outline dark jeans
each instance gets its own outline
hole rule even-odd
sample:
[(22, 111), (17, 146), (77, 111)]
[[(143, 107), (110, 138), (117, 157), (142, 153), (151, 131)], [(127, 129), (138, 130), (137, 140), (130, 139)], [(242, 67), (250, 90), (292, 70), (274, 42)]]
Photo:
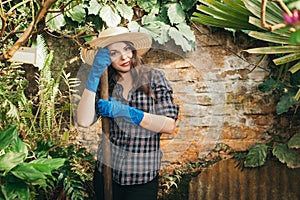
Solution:
[[(121, 185), (113, 181), (112, 182), (112, 186), (113, 200), (157, 200), (158, 184), (158, 175), (156, 178), (149, 182), (144, 184), (134, 185)], [(93, 183), (94, 181), (94, 188), (96, 195), (96, 199), (99, 200), (105, 200), (104, 197), (104, 177), (102, 173), (100, 173), (96, 168), (95, 170)]]

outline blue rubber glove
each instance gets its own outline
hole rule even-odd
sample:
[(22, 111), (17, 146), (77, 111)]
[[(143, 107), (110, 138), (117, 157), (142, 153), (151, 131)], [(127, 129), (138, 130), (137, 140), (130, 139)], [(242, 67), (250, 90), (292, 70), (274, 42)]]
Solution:
[(99, 50), (95, 56), (91, 71), (89, 73), (87, 81), (85, 87), (89, 90), (96, 93), (100, 80), (100, 78), (102, 74), (109, 65), (111, 65), (110, 52), (108, 49), (104, 48), (103, 48)]
[(97, 101), (98, 110), (98, 114), (104, 117), (115, 118), (122, 117), (125, 121), (139, 125), (142, 120), (144, 116), (144, 112), (131, 106), (125, 105), (117, 101), (110, 97), (109, 100), (109, 101), (101, 99)]

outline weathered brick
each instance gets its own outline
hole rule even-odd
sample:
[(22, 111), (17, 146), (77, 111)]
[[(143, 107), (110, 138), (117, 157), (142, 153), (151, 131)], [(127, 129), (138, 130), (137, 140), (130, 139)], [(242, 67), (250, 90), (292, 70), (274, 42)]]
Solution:
[[(171, 135), (162, 134), (161, 145), (162, 151), (164, 152), (163, 161), (164, 167), (166, 166), (172, 169), (186, 162), (195, 160), (199, 157), (203, 156), (214, 147), (216, 143), (225, 143), (229, 145), (235, 150), (245, 150), (252, 144), (260, 140), (266, 136), (266, 131), (270, 130), (274, 121), (275, 102), (270, 94), (264, 94), (257, 90), (257, 85), (269, 74), (266, 70), (268, 62), (264, 61), (259, 67), (253, 68), (261, 57), (256, 55), (252, 55), (241, 53), (250, 44), (235, 42), (230, 34), (211, 34), (204, 26), (196, 25), (202, 30), (200, 34), (195, 28), (196, 40), (198, 49), (194, 52), (190, 52), (185, 55), (175, 54), (176, 50), (172, 49), (171, 50), (155, 48), (148, 52), (145, 56), (145, 62), (149, 65), (161, 69), (165, 74), (173, 88), (175, 102), (180, 106), (180, 111), (175, 133)], [(88, 133), (80, 132), (81, 136), (79, 135), (80, 140), (87, 140), (89, 147), (95, 150), (98, 145), (99, 136), (95, 133), (88, 131)], [(94, 137), (94, 141), (90, 140)]]

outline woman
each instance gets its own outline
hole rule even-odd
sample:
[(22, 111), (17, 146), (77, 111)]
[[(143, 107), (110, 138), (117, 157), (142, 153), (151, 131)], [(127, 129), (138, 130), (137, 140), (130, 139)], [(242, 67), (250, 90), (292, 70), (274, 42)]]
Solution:
[[(148, 34), (137, 32), (129, 32), (125, 27), (117, 27), (113, 28), (109, 28), (100, 33), (98, 38), (90, 42), (89, 45), (101, 50), (95, 52), (90, 50), (83, 49), (81, 53), (83, 60), (92, 66), (77, 111), (77, 116), (78, 124), (82, 126), (87, 127), (94, 123), (99, 116), (110, 118), (110, 135), (111, 159), (109, 163), (103, 158), (103, 151), (101, 143), (99, 146), (97, 161), (97, 166), (94, 176), (94, 185), (97, 199), (103, 199), (103, 176), (102, 172), (103, 165), (109, 166), (112, 170), (113, 190), (113, 199), (131, 200), (135, 199), (144, 200), (156, 200), (158, 188), (158, 174), (160, 167), (162, 153), (159, 146), (160, 136), (162, 132), (168, 134), (173, 133), (178, 113), (178, 106), (174, 104), (172, 94), (172, 88), (162, 72), (142, 65), (141, 55), (145, 53), (151, 48), (152, 40)], [(98, 87), (101, 75), (108, 66), (110, 100), (99, 99), (98, 94)]]

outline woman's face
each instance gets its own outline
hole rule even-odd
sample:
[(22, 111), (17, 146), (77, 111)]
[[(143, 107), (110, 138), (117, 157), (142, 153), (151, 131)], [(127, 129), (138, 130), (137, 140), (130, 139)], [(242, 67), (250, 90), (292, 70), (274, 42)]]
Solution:
[(118, 71), (118, 73), (123, 74), (131, 70), (131, 63), (133, 55), (132, 48), (127, 44), (123, 42), (116, 42), (118, 43), (109, 44), (111, 45), (107, 46), (108, 50), (110, 50), (110, 56), (112, 63), (112, 67)]

